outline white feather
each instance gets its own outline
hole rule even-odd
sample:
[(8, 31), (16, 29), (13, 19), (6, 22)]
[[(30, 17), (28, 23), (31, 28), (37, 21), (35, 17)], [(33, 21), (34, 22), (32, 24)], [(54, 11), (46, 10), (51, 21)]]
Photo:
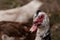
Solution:
[(13, 9), (5, 10), (0, 10), (0, 21), (10, 21), (23, 22), (27, 22), (30, 17), (31, 19), (34, 14), (39, 8), (42, 4), (41, 2), (33, 0), (34, 1), (32, 1), (29, 3), (21, 7)]

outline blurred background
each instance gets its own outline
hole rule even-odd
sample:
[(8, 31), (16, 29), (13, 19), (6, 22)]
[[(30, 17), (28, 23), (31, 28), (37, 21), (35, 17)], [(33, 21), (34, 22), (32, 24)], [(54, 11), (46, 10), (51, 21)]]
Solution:
[[(45, 1), (42, 1), (46, 3), (41, 7), (41, 11), (42, 10), (48, 13), (49, 17), (50, 17), (50, 21), (51, 31), (51, 36), (52, 40), (60, 40), (60, 0), (43, 0)], [(20, 7), (30, 2), (32, 0), (0, 0), (0, 10), (12, 9), (13, 8)]]

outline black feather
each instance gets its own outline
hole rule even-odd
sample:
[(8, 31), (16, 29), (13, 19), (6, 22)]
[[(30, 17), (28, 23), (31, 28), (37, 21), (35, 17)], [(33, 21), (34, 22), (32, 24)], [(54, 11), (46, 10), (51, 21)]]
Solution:
[(40, 11), (41, 13), (41, 10), (37, 10), (36, 15), (37, 17)]

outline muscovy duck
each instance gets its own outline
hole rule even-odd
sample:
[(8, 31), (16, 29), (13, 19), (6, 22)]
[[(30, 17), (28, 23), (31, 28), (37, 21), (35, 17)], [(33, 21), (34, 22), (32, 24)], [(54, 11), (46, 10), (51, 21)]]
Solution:
[(33, 24), (30, 30), (32, 32), (33, 32), (37, 31), (35, 40), (51, 40), (50, 35), (50, 30), (49, 19), (48, 15), (44, 12), (40, 10), (38, 10), (36, 14), (34, 14), (33, 20)]

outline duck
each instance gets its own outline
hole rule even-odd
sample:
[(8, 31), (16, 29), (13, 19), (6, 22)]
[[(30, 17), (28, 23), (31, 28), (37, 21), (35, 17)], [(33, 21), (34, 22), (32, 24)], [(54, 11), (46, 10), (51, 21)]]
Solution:
[(11, 21), (23, 23), (26, 22), (24, 23), (28, 22), (28, 19), (32, 18), (35, 12), (41, 7), (43, 3), (37, 0), (32, 0), (32, 1), (21, 7), (14, 8), (12, 9), (4, 10), (0, 10), (0, 21)]
[[(25, 24), (28, 23), (29, 21), (33, 16), (36, 12), (41, 7), (43, 3), (41, 1), (38, 0), (32, 0), (31, 2), (28, 3), (29, 3), (21, 7), (15, 8), (14, 9), (8, 9), (8, 10), (0, 10), (0, 22), (3, 23), (4, 25), (7, 25), (2, 27), (1, 25), (0, 30), (1, 30), (0, 32), (2, 31), (2, 33), (3, 35), (2, 38), (4, 40), (5, 38), (4, 37), (5, 34), (10, 39), (9, 36), (14, 36), (15, 34), (10, 34), (12, 28), (13, 29), (13, 32), (12, 33), (17, 33), (17, 35), (20, 35), (19, 33), (20, 33), (20, 31), (17, 32), (16, 29), (15, 30), (13, 26), (11, 26), (13, 24), (15, 25), (15, 23), (14, 22), (18, 22), (19, 24), (16, 25), (20, 25), (20, 26), (18, 26), (18, 27), (16, 26), (18, 28), (17, 30), (19, 29), (22, 24)], [(4, 24), (4, 22), (3, 21), (5, 21), (5, 23), (7, 22), (7, 24)], [(24, 28), (21, 28), (22, 30), (24, 30)], [(9, 26), (7, 26), (9, 24)], [(11, 27), (9, 27), (10, 25)], [(9, 21), (11, 21), (9, 22)], [(11, 22), (11, 24), (10, 23)], [(4, 29), (4, 28), (6, 28)], [(5, 30), (7, 30), (5, 31)], [(8, 30), (10, 30), (8, 31)], [(3, 30), (3, 31), (2, 30)], [(26, 31), (25, 31), (26, 32)], [(21, 33), (22, 34), (22, 33)], [(13, 39), (14, 39), (14, 38)], [(12, 40), (12, 39), (11, 40)]]
[[(28, 23), (24, 24), (21, 24), (17, 22), (5, 21), (1, 21), (0, 24), (0, 30), (1, 34), (0, 35), (1, 35), (1, 39), (4, 40), (18, 40), (16, 39), (23, 40), (29, 40), (30, 37), (30, 40), (34, 40), (32, 39), (35, 37), (31, 38), (33, 34), (34, 36), (34, 34), (29, 32), (29, 30), (31, 26), (29, 25), (32, 25)], [(28, 24), (28, 25), (27, 26), (27, 24)]]
[(45, 12), (41, 10), (37, 10), (36, 14), (34, 14), (32, 27), (30, 29), (31, 32), (36, 32), (36, 35), (35, 40), (51, 40), (50, 31), (49, 18), (46, 12)]

